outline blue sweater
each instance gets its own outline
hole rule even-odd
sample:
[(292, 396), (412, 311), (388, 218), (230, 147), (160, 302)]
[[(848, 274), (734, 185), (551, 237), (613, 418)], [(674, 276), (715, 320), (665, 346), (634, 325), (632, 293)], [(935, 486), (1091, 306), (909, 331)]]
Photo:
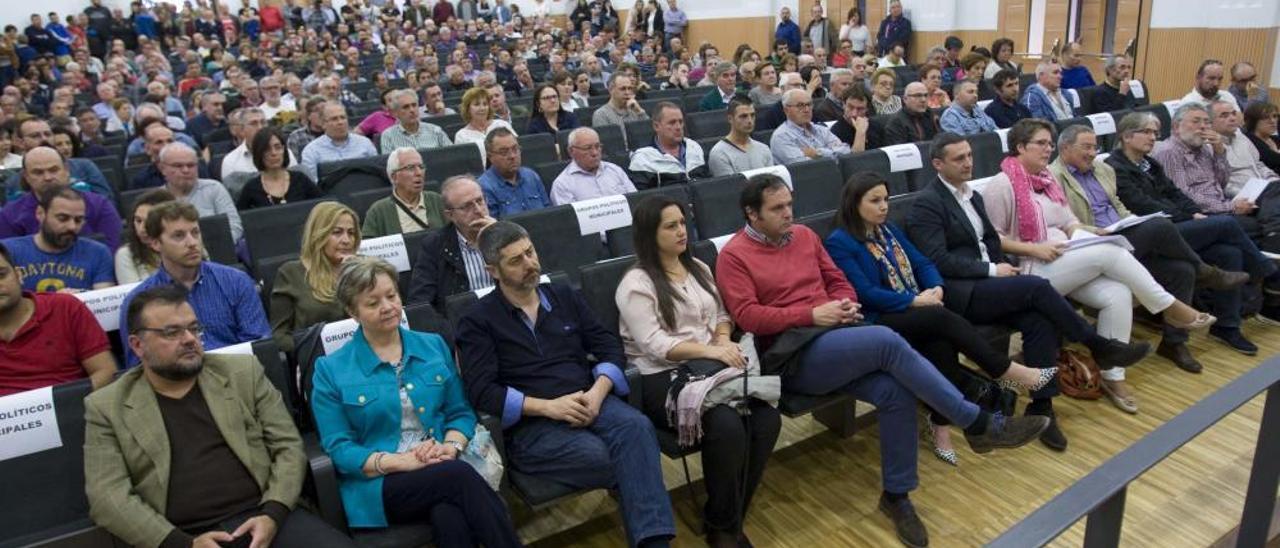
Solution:
[[(382, 497), (382, 476), (367, 478), (362, 469), (369, 456), (378, 451), (394, 453), (400, 441), (402, 408), (394, 367), (378, 358), (371, 348), (361, 327), (341, 349), (318, 360), (315, 367), (311, 405), (324, 450), (330, 456), (339, 475), (340, 493), (349, 524), (353, 527), (387, 527)], [(449, 347), (439, 335), (400, 328), (405, 367), (402, 375), (410, 400), (417, 406), (417, 417), (428, 436), (442, 442), (448, 430), (457, 430), (469, 439), (473, 437), (477, 419), (465, 396)]]
[[(888, 282), (888, 274), (863, 243), (858, 241), (842, 228), (838, 228), (825, 239), (825, 246), (829, 255), (854, 287), (862, 307), (862, 311), (868, 322), (873, 322), (883, 313), (903, 311), (910, 307), (916, 295), (905, 292), (897, 292), (891, 289)], [(921, 290), (943, 285), (943, 279), (934, 264), (911, 243), (900, 229), (889, 222), (888, 228), (905, 252), (911, 264), (917, 283)]]

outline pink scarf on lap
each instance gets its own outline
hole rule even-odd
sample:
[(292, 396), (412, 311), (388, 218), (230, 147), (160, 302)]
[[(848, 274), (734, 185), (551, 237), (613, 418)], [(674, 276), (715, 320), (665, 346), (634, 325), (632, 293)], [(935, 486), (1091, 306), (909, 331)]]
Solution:
[(1047, 238), (1045, 225), (1041, 213), (1034, 200), (1032, 192), (1041, 193), (1056, 203), (1066, 206), (1066, 198), (1061, 188), (1046, 170), (1034, 175), (1027, 172), (1016, 157), (1008, 156), (1002, 161), (1000, 166), (1003, 173), (1009, 177), (1014, 197), (1019, 239), (1026, 242), (1037, 243)]

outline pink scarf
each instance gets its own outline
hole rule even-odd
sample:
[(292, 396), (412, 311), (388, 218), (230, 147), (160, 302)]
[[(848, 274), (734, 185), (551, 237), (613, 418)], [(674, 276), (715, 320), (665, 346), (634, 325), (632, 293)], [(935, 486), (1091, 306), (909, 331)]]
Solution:
[(1043, 241), (1047, 236), (1047, 230), (1039, 208), (1034, 201), (1033, 192), (1042, 193), (1055, 203), (1066, 205), (1066, 198), (1061, 188), (1046, 170), (1034, 175), (1027, 172), (1016, 157), (1008, 156), (1002, 161), (1000, 166), (1003, 173), (1009, 177), (1014, 197), (1019, 239), (1026, 242), (1035, 243)]

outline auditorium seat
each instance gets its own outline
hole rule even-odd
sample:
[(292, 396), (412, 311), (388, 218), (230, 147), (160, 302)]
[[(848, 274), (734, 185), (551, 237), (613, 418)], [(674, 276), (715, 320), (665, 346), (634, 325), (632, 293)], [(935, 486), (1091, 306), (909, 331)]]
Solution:
[[(983, 133), (966, 137), (966, 139), (970, 145), (973, 158), (973, 170), (972, 177), (976, 179), (994, 176), (1000, 172), (1000, 163), (1003, 159), (1002, 143), (1001, 136), (996, 133)], [(924, 162), (931, 162), (929, 158), (925, 157)]]
[(931, 143), (927, 141), (915, 143), (921, 158), (921, 168), (910, 170), (905, 173), (910, 191), (916, 191), (921, 189), (928, 185), (938, 176), (930, 161)]
[(810, 215), (796, 219), (795, 223), (804, 225), (812, 230), (821, 238), (825, 240), (826, 237), (831, 231), (836, 212), (833, 210)]
[(568, 165), (570, 161), (553, 161), (545, 163), (535, 164), (531, 163), (526, 160), (523, 166), (532, 168), (539, 176), (549, 197), (555, 180), (564, 170)]
[[(692, 197), (688, 185), (670, 185), (627, 194), (628, 207), (634, 212), (638, 204), (644, 199), (650, 196), (661, 195), (671, 198), (684, 205), (689, 216), (686, 220), (688, 240), (692, 242), (698, 240), (696, 228), (693, 219)], [(634, 253), (633, 237), (634, 232), (632, 225), (611, 230), (607, 234), (607, 244), (610, 257), (620, 257)]]
[(771, 138), (775, 130), (771, 129), (765, 130), (758, 130), (752, 133), (752, 139), (769, 146), (771, 142)]
[(633, 151), (653, 143), (655, 135), (652, 120), (638, 120), (625, 123), (626, 142), (629, 150)]
[(521, 157), (522, 165), (527, 166), (541, 165), (547, 163), (560, 161), (556, 148), (556, 141), (554, 136), (544, 133), (533, 134), (521, 135), (517, 138), (521, 151)]
[[(870, 171), (882, 175), (888, 182), (888, 187), (890, 195), (902, 194), (910, 191), (910, 184), (903, 172), (891, 173), (888, 155), (883, 151), (878, 149), (873, 149), (841, 156), (839, 160), (840, 171), (842, 180), (847, 180), (856, 173)], [(839, 194), (835, 194), (831, 199), (833, 202), (838, 200)]]
[(371, 205), (375, 202), (390, 195), (391, 190), (389, 184), (386, 187), (362, 190), (357, 192), (333, 195), (333, 198), (353, 209), (362, 221)]
[(694, 225), (700, 238), (709, 239), (719, 236), (734, 233), (743, 226), (744, 218), (738, 206), (741, 192), (746, 183), (746, 178), (740, 174), (706, 179), (692, 183)]
[(256, 273), (256, 265), (273, 257), (298, 253), (301, 247), (301, 228), (314, 207), (323, 200), (316, 199), (294, 202), (263, 208), (252, 209), (240, 213), (249, 254)]
[(322, 161), (317, 164), (317, 185), (321, 188), (326, 190), (331, 186), (338, 182), (332, 179), (334, 174), (340, 171), (350, 171), (351, 167), (364, 166), (370, 166), (377, 168), (384, 173), (388, 155), (384, 155), (362, 158), (354, 158), (331, 161)]
[[(391, 183), (386, 173), (387, 155), (351, 161), (333, 162), (348, 167), (360, 166), (359, 169), (348, 169), (341, 173), (330, 169), (324, 171), (317, 186), (327, 195), (339, 196), (371, 189), (388, 189)], [(319, 165), (322, 170), (330, 164), (326, 162)]]
[(220, 214), (211, 216), (201, 217), (199, 223), (203, 244), (210, 259), (215, 262), (227, 265), (234, 265), (240, 262), (236, 254), (236, 244), (232, 237), (230, 224), (226, 214)]
[(834, 210), (838, 205), (844, 178), (842, 177), (838, 163), (832, 158), (820, 158), (791, 164), (786, 167), (791, 175), (793, 190), (793, 215), (798, 218), (813, 214)]
[(695, 139), (723, 137), (729, 133), (730, 126), (725, 110), (687, 113), (685, 118), (686, 134)]
[(562, 205), (516, 214), (504, 219), (518, 224), (525, 228), (534, 244), (542, 267), (544, 271), (563, 271), (569, 274), (575, 286), (577, 282), (577, 266), (591, 264), (605, 255), (605, 247), (598, 234), (581, 234), (577, 217), (572, 205)]
[(423, 158), (427, 178), (443, 181), (452, 176), (465, 174), (478, 175), (484, 171), (484, 165), (480, 147), (472, 143), (461, 144), (431, 149), (418, 149)]

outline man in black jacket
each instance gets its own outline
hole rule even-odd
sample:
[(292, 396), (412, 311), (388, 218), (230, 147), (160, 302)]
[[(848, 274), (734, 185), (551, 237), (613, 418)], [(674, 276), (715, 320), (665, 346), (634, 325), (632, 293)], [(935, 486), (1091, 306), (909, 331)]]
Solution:
[(884, 133), (884, 145), (906, 144), (932, 140), (940, 131), (937, 119), (930, 110), (928, 106), (928, 91), (924, 84), (919, 82), (913, 82), (906, 86), (902, 99), (903, 107), (898, 113), (893, 114), (885, 126)]
[(428, 302), (438, 313), (445, 314), (446, 299), (453, 294), (493, 287), (493, 282), (486, 270), (478, 246), (479, 231), (496, 221), (488, 215), (488, 208), (480, 186), (476, 180), (467, 174), (448, 178), (440, 188), (445, 207), (444, 214), (450, 224), (424, 238), (421, 250), (412, 270), (408, 303)]
[[(976, 324), (1004, 324), (1022, 333), (1024, 362), (1031, 367), (1046, 368), (1055, 366), (1061, 337), (1087, 345), (1100, 368), (1126, 367), (1140, 360), (1150, 349), (1148, 343), (1126, 343), (1101, 337), (1045, 279), (1020, 273), (1001, 252), (999, 235), (986, 214), (982, 197), (968, 186), (973, 166), (970, 144), (959, 135), (944, 131), (932, 141), (931, 162), (940, 177), (919, 193), (905, 227), (911, 242), (936, 265), (946, 282), (944, 305)], [(1066, 450), (1067, 440), (1054, 417), (1052, 398), (1059, 390), (1056, 383), (1030, 394), (1032, 399), (1025, 412), (1049, 416), (1053, 421), (1041, 437), (1046, 446), (1059, 451)]]
[(1130, 83), (1132, 72), (1132, 62), (1125, 54), (1117, 54), (1107, 58), (1104, 65), (1105, 77), (1104, 81), (1092, 89), (1090, 113), (1108, 112), (1133, 108), (1135, 104), (1135, 98), (1132, 93)]

